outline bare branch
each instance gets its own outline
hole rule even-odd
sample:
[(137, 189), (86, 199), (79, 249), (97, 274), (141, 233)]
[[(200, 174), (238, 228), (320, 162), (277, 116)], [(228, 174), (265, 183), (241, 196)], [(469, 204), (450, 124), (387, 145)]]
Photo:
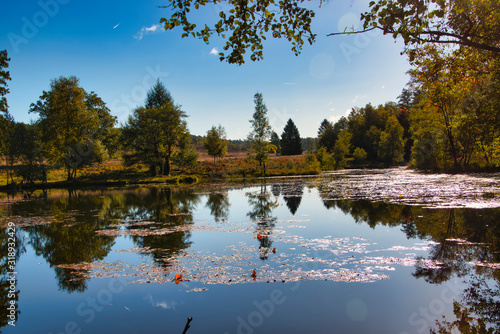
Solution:
[(342, 32), (338, 32), (327, 34), (327, 36), (345, 35), (357, 34), (364, 33), (368, 32), (377, 28), (383, 30), (382, 28), (377, 26), (378, 27), (371, 27), (371, 28), (360, 31), (356, 31), (348, 32), (346, 31)]

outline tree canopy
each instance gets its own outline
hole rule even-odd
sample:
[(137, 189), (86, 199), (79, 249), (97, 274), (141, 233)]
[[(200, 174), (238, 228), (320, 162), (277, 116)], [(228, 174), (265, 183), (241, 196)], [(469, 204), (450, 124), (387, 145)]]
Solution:
[[(173, 10), (170, 17), (161, 19), (165, 29), (170, 30), (181, 26), (183, 30), (182, 37), (190, 36), (201, 39), (208, 45), (210, 38), (214, 35), (227, 39), (223, 50), (220, 54), (220, 60), (241, 65), (245, 62), (245, 54), (249, 51), (251, 61), (263, 60), (263, 44), (267, 37), (287, 39), (291, 44), (293, 52), (298, 55), (306, 41), (310, 44), (314, 43), (316, 35), (312, 30), (312, 22), (316, 13), (311, 7), (311, 1), (303, 0), (284, 0), (279, 2), (262, 0), (256, 0), (252, 2), (229, 0), (222, 9), (218, 9), (218, 18), (199, 27), (193, 22), (196, 11), (206, 6), (222, 4), (221, 0), (208, 1), (204, 0), (185, 1), (181, 0), (169, 0), (169, 4), (163, 7)], [(402, 37), (412, 58), (412, 47), (426, 43), (459, 45), (500, 53), (500, 5), (497, 0), (379, 0), (370, 2), (371, 10), (361, 14), (360, 19), (363, 23), (363, 30), (359, 31), (348, 30), (339, 32), (333, 32), (327, 36), (343, 34), (360, 33), (379, 29), (395, 38)], [(314, 7), (320, 9), (325, 1), (314, 2)]]
[(69, 77), (60, 77), (51, 81), (50, 91), (44, 91), (37, 103), (31, 103), (30, 112), (38, 113), (42, 139), (47, 156), (52, 162), (65, 166), (68, 174), (68, 179), (75, 178), (77, 169), (83, 165), (102, 160), (107, 156), (102, 141), (104, 136), (115, 123), (115, 117), (111, 116), (109, 110), (104, 103), (94, 92), (88, 93), (79, 85), (79, 79), (74, 76)]
[(207, 135), (204, 144), (205, 149), (209, 155), (214, 157), (214, 163), (216, 158), (222, 159), (227, 153), (227, 146), (228, 142), (226, 138), (226, 133), (224, 128), (220, 124), (218, 127), (212, 126), (212, 128), (207, 131)]
[[(208, 44), (211, 36), (216, 35), (227, 39), (223, 52), (219, 53), (221, 61), (224, 60), (241, 65), (245, 62), (244, 55), (250, 50), (250, 59), (254, 61), (263, 59), (263, 43), (270, 34), (273, 38), (283, 38), (290, 42), (294, 53), (299, 54), (305, 41), (312, 45), (316, 36), (311, 30), (311, 22), (315, 15), (314, 11), (303, 6), (306, 0), (287, 0), (278, 2), (263, 0), (256, 0), (252, 2), (230, 0), (224, 3), (224, 9), (219, 12), (216, 22), (199, 27), (193, 22), (193, 12), (205, 6), (222, 4), (221, 0), (208, 1), (204, 0), (185, 1), (181, 0), (169, 0), (169, 4), (164, 7), (174, 11), (169, 18), (163, 18), (159, 21), (164, 23), (164, 28), (169, 31), (180, 25), (183, 30), (182, 37), (192, 36), (201, 39)], [(320, 6), (324, 0), (320, 0)]]
[[(402, 37), (406, 46), (410, 48), (427, 43), (434, 44), (451, 44), (470, 47), (481, 50), (485, 50), (500, 53), (500, 3), (496, 0), (389, 0), (370, 1), (371, 11), (364, 13), (361, 17), (365, 31), (376, 29), (380, 29), (386, 34), (391, 34), (394, 38)], [(413, 57), (413, 51), (410, 51), (410, 57)]]
[(500, 88), (500, 57), (491, 57), (485, 52), (474, 49), (448, 50), (432, 45), (417, 50), (413, 63), (414, 67), (411, 72), (412, 79), (411, 83), (420, 93), (417, 101), (410, 113), (411, 128), (415, 142), (412, 149), (413, 161), (416, 166), (422, 168), (438, 168), (447, 167), (451, 161), (454, 168), (468, 167), (474, 157), (482, 156), (490, 167), (498, 163), (500, 154), (500, 100), (497, 93)]
[(169, 175), (171, 170), (171, 162), (174, 155), (183, 154), (188, 147), (190, 138), (185, 119), (187, 116), (179, 105), (175, 105), (171, 96), (161, 82), (157, 81), (155, 85), (150, 90), (145, 101), (145, 106), (136, 108), (129, 117), (127, 122), (122, 131), (122, 137), (128, 152), (124, 157), (127, 165), (138, 163), (144, 163), (148, 165), (152, 174)]

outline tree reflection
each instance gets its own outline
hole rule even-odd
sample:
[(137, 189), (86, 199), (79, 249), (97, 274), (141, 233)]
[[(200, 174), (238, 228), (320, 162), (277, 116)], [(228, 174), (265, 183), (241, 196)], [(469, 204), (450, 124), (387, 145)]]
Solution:
[[(128, 229), (145, 229), (136, 222), (154, 221), (156, 228), (179, 226), (193, 222), (192, 216), (200, 196), (190, 189), (154, 188), (108, 191), (79, 191), (69, 190), (64, 193), (58, 191), (45, 196), (32, 196), (30, 201), (19, 201), (11, 205), (10, 214), (20, 216), (40, 216), (52, 223), (36, 226), (24, 226), (29, 236), (29, 243), (38, 255), (43, 257), (55, 270), (59, 288), (71, 292), (84, 292), (87, 285), (87, 271), (59, 267), (59, 265), (90, 263), (105, 259), (114, 244), (115, 236), (96, 234), (101, 230), (116, 230), (116, 223)], [(133, 236), (132, 240), (138, 247), (145, 248), (161, 266), (168, 266), (170, 257), (189, 247), (190, 232), (180, 231), (163, 235)]]
[(454, 301), (453, 308), (453, 312), (455, 319), (451, 321), (446, 319), (441, 320), (436, 322), (435, 328), (431, 330), (431, 333), (439, 333), (441, 334), (458, 332), (463, 333), (500, 333), (500, 287), (498, 278), (494, 281), (487, 281), (481, 275), (477, 275), (470, 281), (470, 285), (461, 296), (461, 301)]
[(222, 222), (226, 221), (229, 215), (229, 210), (230, 204), (227, 190), (220, 189), (216, 191), (215, 190), (211, 191), (208, 195), (206, 205), (210, 210), (211, 215), (214, 217), (215, 222)]
[(302, 183), (294, 183), (283, 188), (283, 194), (284, 200), (291, 214), (294, 215), (297, 211), (302, 199), (304, 186)]
[[(188, 229), (174, 229), (193, 224), (193, 215), (202, 199), (216, 222), (222, 222), (230, 215), (229, 191), (223, 187), (212, 190), (204, 197), (191, 188), (152, 187), (126, 190), (49, 192), (29, 194), (30, 200), (16, 202), (9, 206), (9, 215), (26, 217), (42, 216), (51, 224), (23, 227), (29, 237), (26, 242), (54, 268), (60, 289), (71, 292), (86, 290), (86, 280), (72, 270), (56, 267), (63, 264), (91, 263), (105, 258), (114, 244), (116, 237), (96, 233), (96, 231), (144, 231), (146, 235), (140, 236), (133, 233), (130, 239), (159, 266), (169, 268), (191, 244), (191, 235)], [(408, 239), (430, 240), (427, 259), (436, 266), (416, 267), (412, 275), (431, 284), (440, 284), (455, 277), (466, 278), (468, 287), (455, 303), (454, 312), (456, 320), (442, 320), (436, 329), (442, 333), (447, 330), (458, 329), (464, 332), (487, 332), (492, 328), (498, 332), (500, 328), (490, 325), (500, 323), (500, 270), (480, 265), (483, 263), (500, 263), (500, 209), (430, 209), (363, 200), (323, 200), (326, 209), (337, 209), (351, 216), (357, 224), (365, 224), (371, 228), (384, 226), (402, 230)], [(273, 232), (277, 219), (272, 213), (278, 206), (278, 197), (283, 195), (285, 203), (292, 215), (296, 214), (304, 193), (304, 184), (299, 181), (268, 185), (264, 183), (246, 194), (249, 208), (247, 215), (255, 224), (255, 234), (259, 244), (259, 257), (266, 261), (273, 244)], [(0, 264), (0, 286), (5, 289), (5, 267), (3, 260)], [(0, 248), (5, 253), (5, 230), (0, 229), (2, 241)], [(169, 227), (177, 231), (172, 233), (160, 233)], [(0, 306), (5, 304), (6, 300), (2, 295)]]
[(401, 206), (378, 202), (346, 200), (324, 200), (323, 202), (328, 209), (337, 208), (352, 216), (357, 223), (365, 223), (373, 228), (379, 225), (400, 227), (409, 239), (432, 240), (427, 260), (437, 265), (428, 267), (416, 267), (412, 276), (423, 279), (432, 284), (441, 284), (455, 277), (463, 278), (468, 286), (458, 300), (454, 301), (454, 315), (456, 320), (439, 320), (432, 332), (437, 333), (449, 333), (458, 331), (462, 333), (500, 333), (500, 270), (481, 265), (481, 263), (500, 263), (500, 209), (428, 209), (416, 206)]
[(260, 185), (260, 191), (246, 193), (251, 211), (247, 213), (248, 217), (257, 223), (256, 228), (257, 239), (260, 245), (259, 250), (259, 256), (261, 260), (266, 260), (270, 251), (272, 244), (271, 236), (277, 217), (271, 215), (273, 210), (278, 207), (278, 203), (277, 198), (271, 198), (271, 194), (267, 191), (267, 186), (265, 183)]
[[(192, 189), (175, 189), (168, 187), (166, 188), (151, 188), (134, 199), (134, 204), (130, 208), (127, 215), (127, 220), (132, 221), (154, 221), (158, 228), (164, 228), (184, 225), (193, 223), (193, 214), (201, 197)], [(157, 235), (153, 233), (147, 236), (132, 236), (133, 241), (140, 247), (146, 248), (160, 266), (167, 267), (171, 265), (171, 257), (178, 254), (191, 245), (190, 238), (192, 234), (188, 231), (178, 231), (173, 233)], [(140, 229), (145, 227), (132, 225), (127, 229)]]
[[(104, 228), (108, 225), (108, 221), (99, 215), (102, 208), (103, 199), (95, 193), (87, 193), (79, 191), (69, 190), (66, 196), (62, 196), (52, 199), (38, 198), (35, 203), (31, 202), (31, 206), (46, 209), (45, 215), (50, 214), (52, 223), (38, 226), (29, 226), (25, 228), (29, 235), (29, 243), (38, 255), (43, 257), (55, 270), (59, 288), (71, 292), (83, 292), (86, 288), (86, 281), (72, 269), (61, 268), (56, 266), (65, 264), (88, 263), (100, 260), (107, 256), (114, 243), (114, 237), (97, 235), (96, 231)], [(13, 212), (21, 211), (26, 214), (25, 202), (13, 204)]]
[(329, 209), (339, 208), (344, 214), (349, 215), (359, 224), (366, 224), (373, 228), (380, 224), (386, 226), (398, 226), (412, 221), (411, 212), (411, 208), (382, 202), (373, 202), (366, 200), (332, 200), (324, 199), (323, 202), (324, 206)]

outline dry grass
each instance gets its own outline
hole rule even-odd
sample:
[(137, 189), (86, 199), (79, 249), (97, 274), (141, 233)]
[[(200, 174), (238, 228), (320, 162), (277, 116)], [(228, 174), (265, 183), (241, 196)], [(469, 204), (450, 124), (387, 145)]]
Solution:
[[(261, 176), (261, 171), (258, 162), (252, 159), (244, 151), (230, 151), (227, 156), (221, 159), (216, 159), (215, 164), (213, 157), (209, 156), (204, 149), (198, 149), (200, 155), (197, 167), (185, 168), (174, 168), (171, 176), (165, 176), (151, 177), (148, 173), (148, 169), (144, 166), (138, 165), (130, 167), (125, 167), (120, 159), (109, 160), (103, 163), (82, 168), (77, 171), (77, 183), (85, 185), (108, 185), (112, 183), (128, 184), (145, 183), (171, 183), (196, 182), (201, 178), (209, 179), (216, 178), (242, 178)], [(266, 164), (266, 176), (302, 175), (309, 174), (316, 174), (320, 172), (319, 165), (315, 159), (308, 158), (304, 155), (296, 156), (277, 156), (270, 153), (269, 160)], [(49, 168), (47, 172), (47, 186), (65, 186), (67, 182), (67, 171), (63, 168)], [(7, 171), (5, 166), (0, 167), (0, 187), (7, 185)], [(15, 185), (19, 185), (24, 182), (20, 176), (14, 176)], [(41, 184), (40, 180), (35, 184)]]

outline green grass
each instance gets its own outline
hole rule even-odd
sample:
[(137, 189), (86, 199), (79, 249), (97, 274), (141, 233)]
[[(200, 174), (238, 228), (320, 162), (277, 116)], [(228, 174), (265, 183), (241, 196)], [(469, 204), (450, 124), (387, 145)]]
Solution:
[[(138, 184), (168, 184), (175, 185), (190, 184), (218, 179), (226, 180), (262, 177), (258, 162), (241, 156), (239, 157), (227, 158), (215, 163), (211, 160), (199, 162), (197, 166), (188, 168), (174, 169), (170, 176), (151, 176), (147, 168), (139, 165), (128, 167), (123, 166), (120, 160), (112, 160), (77, 170), (76, 180), (67, 181), (67, 171), (63, 168), (49, 168), (47, 172), (47, 184), (37, 180), (34, 184), (24, 184), (21, 177), (13, 177), (15, 184), (6, 185), (6, 168), (0, 169), (0, 190), (5, 190), (23, 188), (59, 188), (102, 187), (131, 185)], [(266, 176), (316, 175), (320, 173), (319, 163), (314, 159), (309, 159), (304, 155), (299, 156), (271, 156), (266, 165)]]

